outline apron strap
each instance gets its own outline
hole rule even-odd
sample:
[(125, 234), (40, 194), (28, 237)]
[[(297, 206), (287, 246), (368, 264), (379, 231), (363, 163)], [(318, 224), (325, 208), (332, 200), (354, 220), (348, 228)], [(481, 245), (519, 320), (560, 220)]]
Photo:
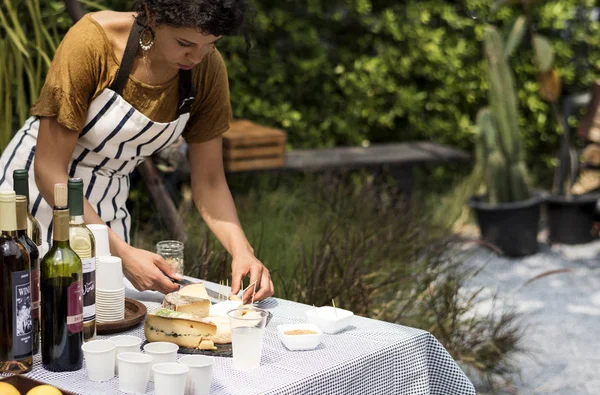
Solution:
[[(136, 18), (130, 33), (122, 60), (118, 70), (116, 78), (110, 86), (110, 89), (121, 95), (124, 87), (129, 77), (134, 60), (139, 47), (139, 41), (141, 33), (144, 28)], [(190, 112), (192, 103), (195, 101), (197, 90), (193, 84), (191, 70), (180, 70), (179, 75), (179, 92), (178, 115)]]
[(139, 40), (142, 29), (143, 31), (143, 27), (136, 18), (135, 20), (129, 36), (121, 63), (117, 72), (117, 76), (109, 88), (121, 95), (130, 73), (139, 45)]

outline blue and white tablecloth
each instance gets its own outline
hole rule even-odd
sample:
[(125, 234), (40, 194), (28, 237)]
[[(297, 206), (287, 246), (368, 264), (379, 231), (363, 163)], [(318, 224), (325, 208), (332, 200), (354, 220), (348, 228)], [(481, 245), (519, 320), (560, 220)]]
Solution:
[[(271, 298), (261, 303), (260, 307), (268, 310), (274, 315), (266, 329), (261, 367), (249, 372), (240, 372), (234, 369), (232, 358), (215, 358), (211, 394), (358, 394), (454, 395), (475, 394), (473, 385), (439, 342), (428, 332), (385, 322), (354, 316), (350, 329), (335, 335), (324, 334), (321, 345), (313, 351), (288, 351), (278, 338), (276, 328), (279, 324), (301, 323), (306, 322), (304, 312), (313, 307), (276, 298)], [(85, 368), (77, 372), (63, 373), (48, 372), (42, 368), (39, 353), (34, 360), (34, 369), (26, 375), (69, 391), (84, 395), (100, 394), (105, 395), (120, 394), (117, 377), (108, 382), (96, 383), (88, 380)], [(124, 333), (144, 338), (143, 325)], [(149, 309), (159, 306), (154, 302), (144, 302)], [(149, 383), (148, 393), (153, 395), (153, 384)], [(207, 287), (218, 289), (218, 285), (207, 283)]]

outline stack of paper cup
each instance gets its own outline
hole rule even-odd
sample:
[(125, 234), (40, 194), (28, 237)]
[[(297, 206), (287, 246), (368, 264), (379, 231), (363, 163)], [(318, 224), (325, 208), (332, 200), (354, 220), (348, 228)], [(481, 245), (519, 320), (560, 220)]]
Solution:
[(123, 283), (122, 261), (119, 257), (105, 256), (98, 256), (96, 260), (96, 320), (100, 323), (119, 321), (124, 319), (125, 305), (125, 289)]

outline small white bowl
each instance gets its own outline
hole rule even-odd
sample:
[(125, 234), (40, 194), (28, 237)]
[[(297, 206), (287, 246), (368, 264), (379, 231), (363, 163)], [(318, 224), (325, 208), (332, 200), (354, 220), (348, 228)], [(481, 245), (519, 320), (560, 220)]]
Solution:
[(337, 308), (334, 309), (332, 306), (324, 306), (311, 309), (305, 312), (308, 322), (317, 325), (324, 333), (333, 334), (340, 332), (349, 326), (354, 313), (348, 310)]
[[(292, 351), (311, 350), (315, 349), (321, 342), (322, 332), (315, 324), (287, 324), (285, 325), (278, 325), (277, 328), (279, 338), (288, 349)], [(302, 329), (317, 332), (317, 334), (309, 334), (289, 335), (285, 334), (286, 331), (295, 330), (304, 330)]]

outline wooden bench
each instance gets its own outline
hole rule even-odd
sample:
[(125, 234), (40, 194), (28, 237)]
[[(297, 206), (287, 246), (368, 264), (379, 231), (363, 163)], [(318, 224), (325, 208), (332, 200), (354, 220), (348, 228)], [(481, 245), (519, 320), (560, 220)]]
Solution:
[[(415, 166), (425, 164), (438, 164), (456, 161), (468, 161), (471, 157), (468, 153), (451, 147), (431, 142), (406, 142), (404, 143), (395, 143), (377, 144), (367, 147), (340, 147), (325, 149), (304, 149), (292, 150), (285, 153), (285, 161), (283, 166), (273, 169), (263, 169), (263, 171), (291, 171), (308, 173), (313, 172), (342, 172), (363, 169), (373, 171), (387, 170), (395, 179), (399, 190), (410, 196), (413, 188), (413, 170)], [(240, 173), (237, 171), (231, 171), (227, 173)]]
[(461, 150), (430, 142), (408, 142), (406, 143), (398, 143), (378, 144), (367, 147), (339, 147), (328, 149), (316, 149), (294, 150), (286, 153), (284, 167), (291, 170), (306, 171), (319, 171), (338, 168), (349, 169), (388, 165), (397, 166), (413, 166), (418, 164), (446, 162), (456, 160), (470, 160), (470, 155)]

